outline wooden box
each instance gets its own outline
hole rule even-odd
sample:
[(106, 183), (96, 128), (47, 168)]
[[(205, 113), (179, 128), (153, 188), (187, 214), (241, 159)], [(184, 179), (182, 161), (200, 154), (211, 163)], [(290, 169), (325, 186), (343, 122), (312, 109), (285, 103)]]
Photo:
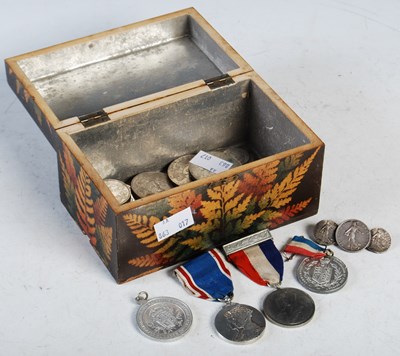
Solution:
[[(191, 8), (5, 60), (9, 84), (57, 152), (61, 201), (87, 237), (101, 259), (119, 284), (190, 258), (201, 252), (266, 228), (273, 229), (314, 214), (318, 211), (324, 144), (208, 23)], [(162, 170), (174, 159), (185, 154), (212, 150), (233, 145), (244, 145), (253, 152), (255, 159), (251, 162), (218, 174), (120, 205), (103, 181), (107, 178), (116, 178), (127, 182), (137, 173), (153, 170)], [(162, 241), (158, 241), (153, 228), (154, 224), (190, 206), (194, 217), (194, 225)]]

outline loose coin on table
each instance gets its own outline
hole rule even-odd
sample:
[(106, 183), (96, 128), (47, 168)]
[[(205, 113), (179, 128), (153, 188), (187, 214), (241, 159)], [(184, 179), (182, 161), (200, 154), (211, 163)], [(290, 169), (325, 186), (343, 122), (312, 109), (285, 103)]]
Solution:
[(326, 294), (335, 292), (341, 289), (346, 283), (348, 276), (348, 272), (344, 263), (339, 259), (333, 256), (331, 256), (318, 259), (314, 258), (304, 258), (297, 268), (297, 278), (300, 284), (301, 284), (307, 289), (313, 292), (318, 293)]
[(166, 173), (160, 172), (144, 172), (138, 174), (134, 176), (131, 182), (131, 186), (132, 190), (137, 196), (141, 198), (173, 188), (174, 184), (171, 182)]
[(326, 245), (324, 246), (336, 244), (335, 243), (335, 232), (338, 226), (334, 221), (330, 220), (321, 220), (315, 225), (314, 230), (314, 241), (321, 245)]
[(148, 294), (145, 292), (140, 292), (136, 298), (136, 301), (141, 305), (136, 315), (137, 324), (141, 332), (149, 338), (159, 341), (173, 341), (185, 335), (189, 330), (192, 324), (193, 317), (190, 309), (187, 304), (175, 298), (169, 297), (159, 297), (148, 299)]
[(295, 288), (280, 288), (267, 295), (263, 304), (263, 312), (267, 319), (273, 323), (285, 327), (297, 327), (305, 324), (312, 319), (315, 312), (315, 305), (313, 300), (307, 293)]
[(391, 237), (390, 235), (385, 229), (381, 228), (372, 228), (370, 234), (371, 232), (371, 239), (370, 244), (365, 248), (368, 250), (372, 252), (379, 253), (386, 252), (384, 251), (388, 250), (391, 244)]
[(371, 238), (370, 231), (368, 227), (362, 222), (358, 220), (354, 219), (350, 219), (345, 221), (340, 224), (336, 230), (335, 234), (337, 245), (342, 249), (348, 252), (356, 252), (361, 250), (365, 248), (369, 245)]
[(229, 341), (236, 343), (249, 343), (254, 341), (261, 337), (264, 331), (266, 324), (263, 314), (258, 310), (248, 305), (235, 303), (227, 303), (218, 313), (214, 321), (217, 332), (223, 337)]
[(104, 179), (104, 181), (107, 186), (117, 200), (119, 204), (123, 204), (129, 201), (131, 197), (131, 191), (130, 186), (119, 180), (115, 179)]
[[(208, 177), (216, 173), (214, 173), (204, 168), (192, 163), (189, 163), (189, 171), (191, 176), (197, 180)], [(239, 162), (228, 154), (222, 151), (212, 151), (208, 153), (212, 155), (213, 156), (215, 156), (231, 163), (233, 163), (232, 164), (231, 168), (235, 167), (240, 166), (240, 162)]]
[(186, 184), (192, 181), (190, 177), (189, 170), (189, 161), (195, 156), (193, 155), (185, 155), (176, 159), (169, 164), (167, 172), (170, 179), (173, 182), (177, 185), (181, 185)]

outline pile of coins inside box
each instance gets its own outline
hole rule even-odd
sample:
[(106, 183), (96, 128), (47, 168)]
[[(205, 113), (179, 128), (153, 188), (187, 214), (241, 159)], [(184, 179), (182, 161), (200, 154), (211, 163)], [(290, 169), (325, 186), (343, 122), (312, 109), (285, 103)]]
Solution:
[[(130, 185), (117, 179), (104, 179), (104, 181), (117, 200), (121, 205), (139, 198), (143, 198), (150, 195), (154, 194), (204, 178), (211, 176), (216, 173), (191, 162), (195, 155), (189, 154), (177, 158), (168, 164), (164, 171), (159, 171), (143, 172), (136, 175), (131, 180)], [(230, 163), (230, 168), (238, 167), (253, 160), (253, 156), (246, 148), (242, 147), (233, 146), (228, 148), (218, 149), (210, 152), (208, 154)]]

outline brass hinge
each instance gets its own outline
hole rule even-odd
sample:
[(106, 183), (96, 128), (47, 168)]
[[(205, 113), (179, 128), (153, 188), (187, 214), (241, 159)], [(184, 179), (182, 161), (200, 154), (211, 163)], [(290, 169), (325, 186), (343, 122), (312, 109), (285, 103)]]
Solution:
[(84, 115), (78, 117), (80, 121), (84, 127), (90, 127), (98, 124), (104, 122), (109, 121), (110, 119), (107, 113), (103, 110), (100, 111)]
[(211, 89), (214, 89), (229, 85), (235, 83), (231, 76), (227, 74), (224, 74), (219, 76), (205, 80), (206, 85)]

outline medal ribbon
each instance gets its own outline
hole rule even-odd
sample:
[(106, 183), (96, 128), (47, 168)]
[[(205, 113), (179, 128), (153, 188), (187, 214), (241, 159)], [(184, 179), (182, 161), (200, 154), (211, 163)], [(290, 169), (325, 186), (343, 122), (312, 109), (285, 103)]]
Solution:
[(322, 258), (327, 255), (326, 248), (323, 248), (314, 242), (301, 236), (294, 236), (290, 242), (285, 246), (284, 251), (285, 253), (298, 254), (314, 258)]
[(244, 274), (254, 282), (264, 286), (276, 286), (282, 281), (284, 268), (282, 256), (274, 244), (273, 240), (269, 239), (257, 245), (233, 253), (227, 256), (228, 261), (232, 263)]
[(230, 272), (226, 265), (223, 257), (217, 249), (213, 249), (183, 264), (174, 271), (178, 279), (188, 292), (198, 298), (209, 300), (217, 300), (222, 299), (233, 294), (233, 285)]

